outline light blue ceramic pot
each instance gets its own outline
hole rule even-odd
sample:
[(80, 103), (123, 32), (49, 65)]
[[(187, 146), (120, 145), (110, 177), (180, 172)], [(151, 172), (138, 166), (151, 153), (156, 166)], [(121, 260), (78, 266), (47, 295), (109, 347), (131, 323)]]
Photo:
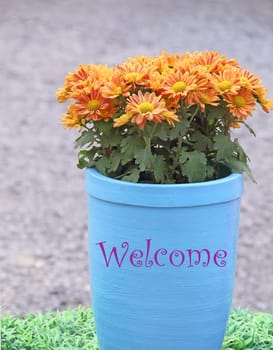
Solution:
[(88, 194), (89, 216), (89, 248), (92, 302), (100, 350), (220, 350), (230, 310), (235, 272), (236, 249), (240, 206), (240, 198), (242, 194), (242, 175), (234, 174), (222, 179), (202, 183), (170, 185), (137, 184), (115, 180), (101, 175), (94, 169), (88, 169), (86, 175), (86, 187)]

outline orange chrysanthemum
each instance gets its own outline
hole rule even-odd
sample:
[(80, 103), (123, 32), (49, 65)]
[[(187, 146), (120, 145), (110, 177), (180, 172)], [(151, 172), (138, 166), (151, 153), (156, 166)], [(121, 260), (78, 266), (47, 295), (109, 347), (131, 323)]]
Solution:
[(119, 117), (115, 119), (114, 120), (114, 125), (112, 126), (116, 127), (114, 128), (122, 126), (126, 124), (130, 121), (131, 117), (131, 115), (125, 114), (124, 114)]
[(252, 91), (256, 91), (254, 90), (261, 87), (261, 82), (259, 78), (252, 73), (247, 70), (243, 70), (240, 75), (240, 86), (248, 89)]
[(139, 126), (142, 131), (147, 121), (152, 121), (156, 123), (161, 122), (164, 118), (163, 113), (166, 112), (165, 103), (161, 98), (161, 96), (156, 96), (155, 93), (150, 93), (146, 92), (144, 96), (140, 90), (137, 95), (133, 94), (128, 100), (128, 103), (126, 107), (126, 113), (132, 117), (131, 121)]
[[(92, 67), (91, 65), (87, 65), (85, 66), (82, 64), (80, 64), (78, 68), (72, 73), (69, 73), (66, 79), (69, 82), (76, 82), (85, 81), (88, 77), (90, 74), (91, 69)], [(93, 69), (97, 69), (96, 66), (93, 66)]]
[(267, 93), (267, 89), (263, 87), (260, 87), (255, 89), (254, 93), (257, 97), (258, 101), (260, 104), (262, 108), (265, 112), (269, 113), (270, 110), (273, 110), (273, 99), (269, 99), (266, 97)]
[(64, 88), (59, 88), (56, 93), (56, 96), (59, 103), (63, 103), (67, 101), (70, 97), (70, 93), (67, 88), (68, 87), (62, 87)]
[(59, 89), (56, 94), (59, 102), (65, 102), (69, 99), (74, 98), (72, 99), (77, 99), (77, 95), (82, 93), (83, 91), (87, 93), (91, 91), (91, 89), (99, 89), (103, 83), (103, 81), (107, 79), (111, 74), (111, 70), (108, 66), (102, 65), (86, 65), (80, 64), (78, 68), (73, 72), (68, 74), (65, 81), (64, 87)]
[(163, 113), (164, 119), (165, 119), (167, 123), (173, 127), (175, 127), (175, 123), (173, 122), (179, 122), (179, 117), (172, 111), (168, 110), (164, 112)]
[(128, 102), (126, 108), (126, 114), (115, 120), (115, 125), (116, 127), (124, 124), (131, 119), (131, 122), (137, 124), (142, 131), (147, 121), (152, 121), (155, 123), (159, 123), (164, 120), (171, 124), (173, 120), (174, 121), (178, 121), (177, 117), (174, 113), (170, 112), (166, 109), (165, 101), (163, 100), (161, 96), (156, 96), (156, 94), (147, 92), (143, 95), (143, 94), (140, 90), (137, 95), (134, 94), (128, 98)]
[(111, 100), (104, 98), (101, 94), (99, 90), (91, 90), (91, 93), (83, 93), (77, 97), (77, 101), (75, 105), (76, 106), (77, 112), (80, 116), (84, 116), (87, 121), (91, 120), (96, 121), (101, 120), (108, 121), (111, 116), (116, 112), (114, 108)]
[(154, 91), (155, 91), (159, 90), (162, 85), (164, 78), (164, 76), (158, 72), (152, 72), (147, 79), (145, 83), (146, 87), (152, 89)]
[(204, 52), (196, 52), (193, 54), (194, 60), (194, 64), (197, 65), (201, 66), (203, 67), (205, 71), (210, 72), (216, 71), (218, 66), (221, 62), (221, 57), (219, 53), (217, 52), (212, 52), (206, 51)]
[(206, 105), (208, 105), (217, 106), (219, 103), (219, 98), (214, 89), (208, 89), (202, 91), (202, 90), (195, 92), (192, 93), (190, 97), (191, 99), (191, 104), (198, 104), (200, 105), (200, 109), (203, 113), (205, 110)]
[(153, 57), (151, 61), (152, 66), (155, 67), (156, 72), (160, 74), (161, 75), (166, 75), (166, 72), (170, 72), (171, 70), (171, 69), (168, 63), (164, 58), (163, 56), (155, 56), (157, 57)]
[(130, 92), (129, 94), (130, 87), (126, 82), (121, 74), (117, 73), (114, 73), (110, 80), (104, 84), (104, 85), (101, 89), (102, 95), (105, 97), (113, 99), (118, 97), (119, 96), (123, 95), (124, 96), (129, 96)]
[(117, 71), (118, 69), (123, 77), (125, 82), (130, 85), (134, 88), (138, 85), (144, 85), (145, 81), (148, 77), (149, 73), (149, 68), (144, 65), (143, 65), (138, 62), (131, 62), (129, 61), (117, 67)]
[(162, 53), (160, 57), (160, 60), (163, 62), (161, 63), (171, 68), (173, 68), (177, 62), (179, 62), (181, 60), (181, 56), (178, 54), (168, 55), (166, 51), (162, 51)]
[(240, 79), (239, 70), (233, 67), (230, 67), (230, 68), (221, 72), (214, 74), (212, 74), (211, 81), (216, 92), (220, 95), (234, 94), (234, 96), (241, 87), (240, 84)]
[(188, 72), (182, 73), (179, 71), (177, 72), (172, 74), (167, 78), (165, 80), (161, 89), (162, 95), (173, 98), (178, 99), (184, 99), (190, 91), (194, 91), (197, 87), (197, 80), (195, 75), (192, 75)]
[(78, 114), (77, 109), (74, 104), (67, 107), (67, 113), (62, 116), (61, 122), (64, 128), (77, 128), (80, 130), (82, 129), (85, 123), (84, 118), (82, 119), (80, 115)]
[(224, 96), (224, 100), (227, 102), (227, 107), (228, 107), (232, 115), (235, 117), (239, 120), (244, 120), (250, 115), (251, 115), (256, 106), (256, 101), (252, 93), (248, 90), (244, 88), (243, 88), (235, 95), (229, 95), (225, 97)]

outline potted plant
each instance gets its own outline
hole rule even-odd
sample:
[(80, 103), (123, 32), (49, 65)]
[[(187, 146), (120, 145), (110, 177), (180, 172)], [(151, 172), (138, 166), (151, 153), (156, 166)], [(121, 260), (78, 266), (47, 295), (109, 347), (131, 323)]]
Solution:
[(244, 126), (254, 133), (246, 121), (259, 103), (266, 113), (273, 108), (273, 101), (266, 98), (266, 90), (257, 76), (240, 66), (236, 59), (228, 59), (216, 52), (199, 52), (171, 55), (164, 52), (160, 56), (131, 58), (122, 64), (112, 67), (101, 65), (81, 65), (66, 77), (64, 87), (57, 91), (58, 102), (72, 101), (62, 119), (64, 127), (79, 129), (80, 135), (74, 144), (80, 148), (78, 168), (86, 168), (86, 185), (89, 207), (89, 252), (92, 300), (100, 350), (152, 350), (157, 349), (220, 350), (231, 305), (235, 269), (237, 237), (242, 186), (242, 173), (246, 172), (254, 182), (248, 163), (249, 158), (237, 139), (232, 137), (231, 130)]

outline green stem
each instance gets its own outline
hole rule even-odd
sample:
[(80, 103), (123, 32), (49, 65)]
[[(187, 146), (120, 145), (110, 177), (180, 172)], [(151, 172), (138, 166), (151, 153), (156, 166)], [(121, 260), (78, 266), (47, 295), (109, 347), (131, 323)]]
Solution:
[(179, 163), (179, 159), (182, 151), (183, 138), (181, 137), (179, 137), (178, 140), (176, 155), (174, 159), (173, 170), (174, 173)]

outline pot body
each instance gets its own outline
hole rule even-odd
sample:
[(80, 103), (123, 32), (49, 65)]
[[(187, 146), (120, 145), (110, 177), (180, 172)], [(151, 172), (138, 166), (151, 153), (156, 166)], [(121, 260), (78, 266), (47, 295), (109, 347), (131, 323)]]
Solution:
[(242, 175), (234, 174), (219, 180), (193, 184), (163, 185), (136, 184), (110, 179), (100, 174), (94, 169), (88, 169), (86, 175), (86, 188), (88, 193), (89, 237), (89, 261), (92, 301), (99, 345), (101, 350), (209, 350), (220, 350), (226, 327), (231, 305), (235, 270), (237, 237), (242, 186)]

